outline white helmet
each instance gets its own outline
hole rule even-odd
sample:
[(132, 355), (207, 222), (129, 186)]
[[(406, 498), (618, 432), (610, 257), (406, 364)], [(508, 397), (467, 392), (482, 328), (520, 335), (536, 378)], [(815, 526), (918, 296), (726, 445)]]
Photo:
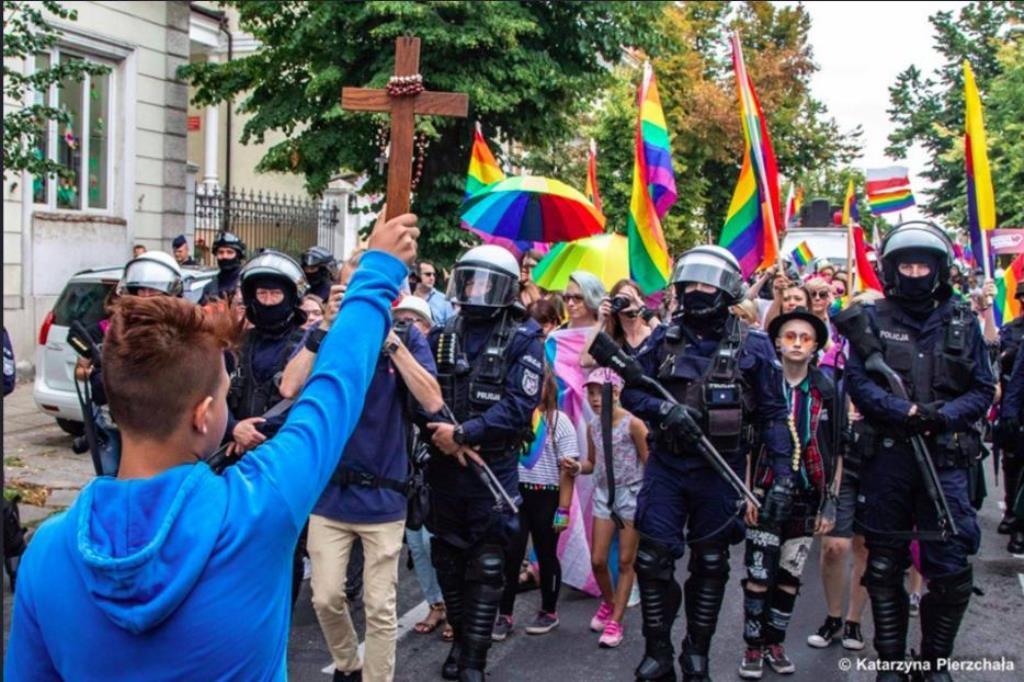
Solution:
[(449, 282), (447, 297), (461, 306), (469, 314), (491, 314), (516, 302), (519, 291), (519, 267), (518, 262), (511, 252), (501, 246), (493, 245), (481, 245), (468, 250), (457, 262)]
[(125, 268), (123, 277), (118, 289), (119, 293), (136, 294), (139, 289), (152, 289), (170, 296), (181, 296), (183, 291), (183, 284), (181, 270), (179, 265), (172, 255), (160, 251), (147, 251), (128, 262)]
[(725, 248), (715, 245), (701, 245), (693, 248), (684, 253), (679, 259), (674, 270), (671, 281), (675, 285), (690, 283), (700, 283), (709, 285), (724, 292), (730, 305), (739, 302), (745, 294), (741, 268), (735, 256)]

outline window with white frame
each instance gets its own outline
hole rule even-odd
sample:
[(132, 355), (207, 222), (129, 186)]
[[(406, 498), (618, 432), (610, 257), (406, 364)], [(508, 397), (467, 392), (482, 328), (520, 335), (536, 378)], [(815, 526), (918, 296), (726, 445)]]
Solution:
[(51, 209), (62, 210), (108, 212), (112, 209), (114, 136), (113, 123), (116, 119), (114, 108), (115, 65), (110, 61), (80, 54), (57, 46), (50, 52), (37, 54), (33, 65), (36, 70), (77, 60), (85, 60), (110, 66), (111, 70), (101, 76), (86, 75), (83, 81), (67, 80), (51, 86), (48, 93), (35, 92), (36, 103), (64, 109), (70, 113), (70, 123), (61, 129), (56, 121), (47, 121), (37, 136), (36, 154), (56, 161), (70, 172), (69, 177), (35, 177), (33, 183), (33, 202)]

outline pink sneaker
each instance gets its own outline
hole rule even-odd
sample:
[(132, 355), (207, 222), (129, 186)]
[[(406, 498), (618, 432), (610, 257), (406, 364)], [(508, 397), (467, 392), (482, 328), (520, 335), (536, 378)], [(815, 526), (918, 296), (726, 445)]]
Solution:
[(603, 632), (613, 612), (613, 605), (602, 600), (600, 607), (592, 619), (590, 625), (590, 629), (594, 632)]
[(622, 643), (624, 632), (622, 625), (614, 620), (609, 620), (606, 625), (602, 634), (599, 640), (599, 646), (602, 648), (616, 648)]

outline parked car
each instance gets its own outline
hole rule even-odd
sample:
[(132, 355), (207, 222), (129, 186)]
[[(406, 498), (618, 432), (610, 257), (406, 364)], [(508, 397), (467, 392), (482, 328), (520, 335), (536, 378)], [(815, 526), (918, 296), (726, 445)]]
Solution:
[(780, 253), (787, 256), (802, 243), (806, 241), (814, 257), (828, 259), (835, 267), (847, 267), (848, 246), (847, 241), (848, 230), (844, 227), (794, 227), (787, 230), (784, 235), (780, 249)]
[[(34, 401), (40, 410), (54, 417), (62, 430), (77, 437), (83, 434), (82, 413), (75, 387), (74, 370), (78, 356), (67, 342), (69, 327), (74, 320), (78, 320), (90, 329), (105, 317), (105, 307), (111, 293), (123, 276), (123, 265), (82, 270), (71, 277), (51, 310), (44, 319), (40, 329), (36, 354), (36, 371), (33, 392)], [(217, 269), (183, 268), (184, 297), (198, 304), (204, 287), (217, 273)]]

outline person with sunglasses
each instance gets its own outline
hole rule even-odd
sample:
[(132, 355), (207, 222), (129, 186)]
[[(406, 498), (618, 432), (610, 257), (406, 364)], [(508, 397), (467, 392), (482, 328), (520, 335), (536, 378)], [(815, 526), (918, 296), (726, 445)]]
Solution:
[(816, 352), (828, 341), (829, 332), (822, 320), (802, 307), (774, 318), (767, 332), (781, 357), (789, 415), (788, 425), (796, 447), (789, 463), (790, 476), (776, 484), (775, 467), (764, 458), (752, 458), (750, 485), (763, 504), (760, 512), (748, 504), (746, 518), (748, 528), (745, 555), (747, 578), (743, 582), (744, 604), (744, 638), (747, 648), (739, 669), (740, 678), (761, 679), (765, 660), (776, 673), (792, 674), (796, 667), (786, 655), (783, 645), (801, 582), (800, 578), (815, 535), (827, 534), (834, 526), (836, 509), (835, 488), (839, 454), (835, 437), (834, 420), (841, 415), (834, 385), (814, 364)]
[(451, 302), (436, 288), (437, 278), (437, 271), (435, 266), (431, 261), (422, 260), (417, 263), (417, 271), (418, 277), (413, 294), (425, 300), (430, 307), (433, 321), (435, 325), (443, 325), (450, 318), (454, 316), (454, 311)]

